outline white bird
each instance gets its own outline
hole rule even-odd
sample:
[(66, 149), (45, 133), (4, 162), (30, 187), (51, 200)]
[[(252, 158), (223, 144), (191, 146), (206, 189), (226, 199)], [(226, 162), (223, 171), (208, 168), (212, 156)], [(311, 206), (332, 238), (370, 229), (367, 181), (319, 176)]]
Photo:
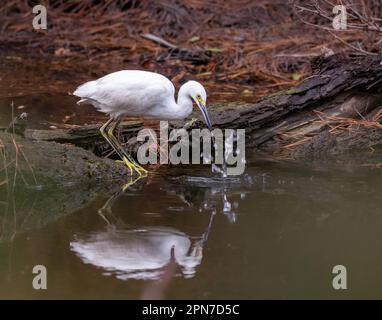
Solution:
[(130, 170), (131, 174), (135, 171), (140, 176), (147, 175), (147, 171), (132, 158), (120, 144), (114, 134), (116, 128), (124, 116), (137, 116), (153, 118), (164, 120), (184, 119), (192, 113), (193, 100), (201, 111), (208, 127), (212, 128), (206, 105), (207, 95), (203, 86), (199, 83), (195, 81), (189, 81), (182, 85), (178, 93), (178, 98), (176, 102), (174, 97), (175, 91), (174, 86), (170, 80), (161, 74), (151, 72), (136, 70), (124, 70), (109, 74), (97, 80), (87, 82), (76, 89), (73, 94), (81, 98), (77, 103), (79, 104), (86, 103), (91, 104), (99, 111), (107, 114), (111, 117), (100, 129), (101, 134), (105, 139), (113, 148)]

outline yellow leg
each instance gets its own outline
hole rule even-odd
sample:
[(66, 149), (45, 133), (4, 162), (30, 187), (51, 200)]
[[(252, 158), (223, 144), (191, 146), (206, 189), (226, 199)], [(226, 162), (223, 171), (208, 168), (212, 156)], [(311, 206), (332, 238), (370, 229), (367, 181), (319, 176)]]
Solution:
[(122, 156), (120, 155), (122, 162), (126, 164), (130, 169), (130, 165), (134, 171), (137, 172), (140, 177), (146, 177), (148, 172), (140, 165), (135, 161), (131, 155), (127, 153), (123, 147), (121, 145), (118, 140), (114, 135), (115, 129), (119, 123), (119, 121), (118, 120), (113, 122), (108, 130), (108, 136), (111, 141), (116, 145), (119, 150), (119, 154), (122, 154)]
[(133, 165), (126, 159), (119, 149), (106, 133), (105, 131), (108, 126), (114, 121), (116, 121), (111, 118), (100, 128), (100, 132), (101, 134), (107, 142), (111, 145), (114, 150), (119, 156), (123, 161), (124, 164), (129, 168), (131, 176), (132, 174), (133, 176), (134, 168), (133, 170)]

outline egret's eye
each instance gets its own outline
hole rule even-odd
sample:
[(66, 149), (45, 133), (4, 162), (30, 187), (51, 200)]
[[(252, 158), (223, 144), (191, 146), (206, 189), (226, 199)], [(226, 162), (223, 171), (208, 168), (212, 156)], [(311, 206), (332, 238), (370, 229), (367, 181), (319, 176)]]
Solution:
[(199, 94), (195, 96), (197, 97), (196, 98), (199, 100), (201, 99), (201, 95)]

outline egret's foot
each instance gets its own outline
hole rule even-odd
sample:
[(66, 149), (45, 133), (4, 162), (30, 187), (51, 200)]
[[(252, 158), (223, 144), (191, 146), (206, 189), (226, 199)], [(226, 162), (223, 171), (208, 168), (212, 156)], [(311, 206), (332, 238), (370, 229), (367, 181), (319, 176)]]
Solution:
[(141, 179), (141, 177), (145, 177), (148, 175), (148, 171), (141, 166), (134, 162), (129, 161), (126, 157), (123, 157), (123, 160), (116, 160), (117, 163), (121, 163), (126, 165), (129, 169), (130, 170), (130, 174), (133, 175), (135, 171), (139, 176)]
[(123, 157), (123, 160), (114, 160), (118, 163), (121, 163), (127, 166), (130, 172), (131, 177), (133, 175), (135, 170), (134, 171), (134, 167), (132, 163), (125, 157)]
[(146, 177), (148, 175), (148, 171), (142, 167), (142, 166), (138, 164), (134, 164), (135, 169), (137, 173), (138, 173), (140, 177)]
[(138, 174), (141, 177), (146, 177), (148, 175), (148, 171), (145, 169), (132, 158), (130, 158), (129, 162), (132, 164), (133, 168)]
[(148, 171), (145, 169), (138, 163), (133, 159), (135, 158), (129, 158), (130, 163), (134, 166), (135, 170), (140, 176), (141, 177), (146, 177), (148, 175)]

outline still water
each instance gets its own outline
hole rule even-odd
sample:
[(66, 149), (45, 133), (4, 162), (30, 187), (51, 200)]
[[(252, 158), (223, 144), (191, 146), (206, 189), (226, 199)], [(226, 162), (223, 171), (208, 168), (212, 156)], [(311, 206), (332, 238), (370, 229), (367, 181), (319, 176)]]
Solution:
[[(225, 179), (212, 175), (210, 167), (161, 168), (122, 191), (123, 180), (114, 192), (96, 191), (90, 186), (72, 185), (56, 190), (18, 188), (12, 198), (0, 203), (4, 209), (10, 200), (16, 204), (14, 212), (3, 212), (0, 239), (0, 298), (91, 298), (140, 299), (144, 298), (173, 299), (338, 298), (382, 298), (382, 172), (380, 168), (355, 163), (350, 159), (339, 164), (320, 164), (289, 162), (262, 161), (250, 158), (244, 176)], [(332, 288), (332, 270), (335, 265), (344, 265), (347, 269), (347, 290), (337, 291)], [(34, 265), (45, 265), (48, 275), (47, 290), (36, 291), (32, 287)]]
[[(218, 174), (212, 174), (210, 166), (162, 167), (151, 172), (148, 178), (127, 186), (123, 178), (110, 188), (103, 185), (73, 185), (69, 181), (58, 187), (18, 185), (10, 194), (4, 185), (0, 185), (0, 298), (75, 298), (140, 299), (144, 298), (171, 299), (340, 298), (382, 298), (382, 151), (376, 150), (368, 155), (354, 155), (324, 162), (309, 162), (262, 160), (254, 155), (248, 155), (246, 171), (243, 176), (223, 178)], [(10, 106), (13, 100), (15, 113), (28, 112), (28, 127), (39, 128), (99, 121), (100, 117), (91, 107), (78, 107), (72, 97), (31, 96), (0, 101), (0, 125), (8, 125), (12, 114)], [(332, 268), (337, 265), (344, 265), (347, 270), (347, 290), (337, 291), (332, 288)], [(47, 268), (47, 290), (34, 290), (32, 268), (41, 264)]]

